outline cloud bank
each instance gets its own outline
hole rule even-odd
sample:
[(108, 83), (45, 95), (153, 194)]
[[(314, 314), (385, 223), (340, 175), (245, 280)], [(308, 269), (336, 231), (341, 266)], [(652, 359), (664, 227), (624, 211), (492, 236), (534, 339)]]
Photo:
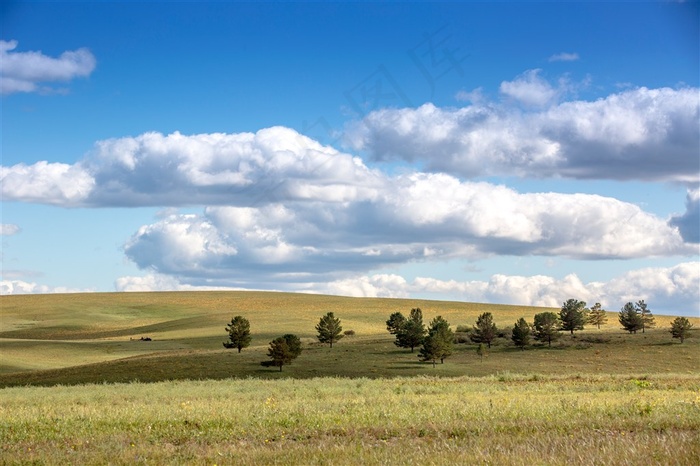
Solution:
[(8, 41), (0, 40), (0, 93), (4, 95), (22, 92), (49, 92), (55, 90), (42, 84), (54, 82), (66, 82), (78, 77), (86, 77), (90, 75), (96, 66), (96, 60), (90, 51), (84, 48), (73, 51), (65, 51), (57, 58), (50, 57), (36, 51), (24, 52), (14, 52), (18, 44), (15, 40)]
[(633, 180), (684, 183), (694, 187), (700, 180), (699, 93), (698, 88), (658, 89), (640, 88), (610, 95), (595, 101), (571, 101), (556, 103), (559, 88), (552, 87), (535, 72), (529, 72), (515, 80), (501, 84), (501, 91), (507, 96), (538, 108), (529, 111), (507, 103), (480, 103), (460, 108), (439, 108), (429, 103), (416, 108), (378, 110), (348, 127), (347, 140), (352, 149), (365, 151), (372, 159), (380, 161), (400, 160), (422, 163), (428, 171), (448, 173), (467, 178), (483, 176), (514, 176), (534, 178), (561, 177), (579, 179)]

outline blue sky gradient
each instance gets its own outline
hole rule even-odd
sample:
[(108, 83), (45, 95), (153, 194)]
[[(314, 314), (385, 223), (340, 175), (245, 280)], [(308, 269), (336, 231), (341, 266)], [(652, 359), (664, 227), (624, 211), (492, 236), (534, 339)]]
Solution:
[(700, 315), (698, 100), (699, 61), (698, 2), (531, 2), (447, 3), (3, 2), (0, 16), (2, 55), (2, 293), (233, 288), (465, 300), (556, 306), (571, 296), (618, 310), (625, 302), (644, 299), (659, 313)]

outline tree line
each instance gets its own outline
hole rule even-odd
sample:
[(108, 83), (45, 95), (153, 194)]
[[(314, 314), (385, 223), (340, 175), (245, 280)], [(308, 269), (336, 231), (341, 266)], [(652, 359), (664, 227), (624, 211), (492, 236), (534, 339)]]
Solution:
[[(586, 302), (575, 299), (569, 299), (562, 304), (559, 314), (549, 311), (536, 314), (531, 324), (523, 318), (518, 319), (512, 327), (510, 337), (514, 345), (523, 351), (534, 340), (549, 346), (561, 336), (561, 332), (568, 332), (572, 335), (588, 324), (599, 328), (607, 322), (607, 313), (598, 302), (587, 309)], [(409, 349), (413, 353), (417, 347), (420, 361), (431, 362), (434, 368), (438, 360), (442, 364), (452, 353), (456, 337), (449, 324), (443, 317), (438, 315), (426, 327), (421, 308), (412, 308), (407, 318), (400, 312), (392, 313), (386, 323), (386, 330), (395, 337), (395, 346)], [(280, 372), (284, 364), (289, 364), (302, 353), (301, 340), (295, 334), (287, 334), (270, 341), (268, 352), (269, 361), (264, 361), (261, 365), (279, 367)], [(643, 299), (635, 303), (629, 302), (624, 305), (618, 315), (618, 320), (624, 330), (633, 333), (655, 327), (655, 318)], [(483, 312), (469, 331), (469, 339), (478, 345), (477, 354), (482, 357), (498, 336), (503, 334), (496, 325), (490, 312)], [(250, 322), (241, 315), (234, 317), (225, 329), (228, 334), (228, 341), (223, 343), (224, 348), (236, 348), (239, 353), (251, 343)], [(353, 330), (343, 333), (340, 319), (331, 312), (321, 317), (315, 328), (319, 342), (329, 344), (330, 348), (347, 334), (354, 334)], [(688, 336), (693, 325), (684, 317), (677, 317), (671, 324), (670, 334), (682, 343)]]

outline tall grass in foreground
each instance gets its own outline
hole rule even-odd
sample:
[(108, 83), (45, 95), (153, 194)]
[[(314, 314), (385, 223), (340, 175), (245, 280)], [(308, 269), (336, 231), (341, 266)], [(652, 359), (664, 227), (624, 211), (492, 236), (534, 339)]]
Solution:
[(41, 388), (7, 388), (0, 391), (0, 427), (1, 463), (90, 464), (388, 464), (585, 464), (608, 465), (637, 464), (700, 464), (700, 375), (668, 375), (634, 379), (615, 376), (556, 377), (504, 375), (479, 378), (432, 378), (358, 379), (322, 378), (314, 379), (194, 381)]

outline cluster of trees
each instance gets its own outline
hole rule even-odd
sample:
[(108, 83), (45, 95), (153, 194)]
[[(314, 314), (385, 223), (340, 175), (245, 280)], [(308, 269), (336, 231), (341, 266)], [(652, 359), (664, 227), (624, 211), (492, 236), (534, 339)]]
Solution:
[[(531, 325), (523, 317), (514, 323), (511, 333), (511, 339), (515, 346), (523, 350), (533, 340), (550, 345), (560, 337), (562, 331), (568, 331), (573, 335), (575, 331), (584, 329), (584, 325), (589, 324), (599, 327), (607, 322), (606, 312), (598, 302), (589, 309), (584, 301), (570, 299), (564, 302), (558, 314), (550, 311), (536, 314)], [(421, 308), (413, 308), (407, 318), (400, 312), (392, 313), (386, 323), (386, 329), (395, 337), (395, 345), (413, 351), (420, 347), (418, 357), (423, 361), (432, 362), (434, 368), (438, 360), (442, 363), (452, 354), (455, 335), (447, 321), (441, 316), (435, 317), (426, 328)], [(284, 364), (289, 364), (302, 353), (301, 340), (295, 334), (286, 334), (272, 340), (269, 345), (268, 354), (270, 361), (264, 361), (262, 365), (279, 367), (280, 372)], [(654, 316), (643, 299), (635, 303), (629, 302), (624, 305), (619, 314), (619, 323), (630, 333), (655, 327)], [(470, 332), (469, 339), (478, 345), (478, 354), (482, 357), (500, 333), (490, 312), (484, 312), (477, 319)], [(225, 329), (230, 339), (222, 344), (226, 348), (236, 348), (239, 353), (251, 343), (250, 322), (242, 316), (235, 316)], [(341, 321), (332, 311), (321, 317), (315, 328), (318, 341), (331, 347), (344, 337)], [(685, 317), (678, 317), (672, 323), (670, 331), (673, 337), (684, 341), (693, 325)], [(354, 334), (349, 331), (344, 334)]]
[[(283, 365), (289, 364), (302, 353), (302, 343), (298, 336), (291, 334), (287, 334), (274, 339), (269, 343), (268, 356), (271, 360), (262, 362), (262, 366), (276, 366), (281, 372)], [(236, 348), (239, 352), (250, 345), (251, 341), (250, 322), (241, 315), (234, 317), (225, 329), (228, 334), (228, 341), (222, 343), (225, 348)], [(333, 312), (329, 312), (320, 319), (316, 327), (318, 341), (322, 343), (329, 343), (331, 348), (334, 342), (339, 341), (343, 336), (341, 323), (339, 318), (335, 317)]]
[(410, 348), (412, 353), (416, 347), (420, 346), (418, 357), (423, 361), (430, 361), (435, 367), (437, 360), (444, 364), (444, 359), (452, 354), (455, 336), (448, 322), (441, 316), (435, 317), (427, 328), (423, 322), (423, 316), (420, 308), (415, 308), (410, 311), (408, 319), (400, 312), (393, 313), (386, 322), (387, 330), (396, 337), (395, 344), (403, 348)]

